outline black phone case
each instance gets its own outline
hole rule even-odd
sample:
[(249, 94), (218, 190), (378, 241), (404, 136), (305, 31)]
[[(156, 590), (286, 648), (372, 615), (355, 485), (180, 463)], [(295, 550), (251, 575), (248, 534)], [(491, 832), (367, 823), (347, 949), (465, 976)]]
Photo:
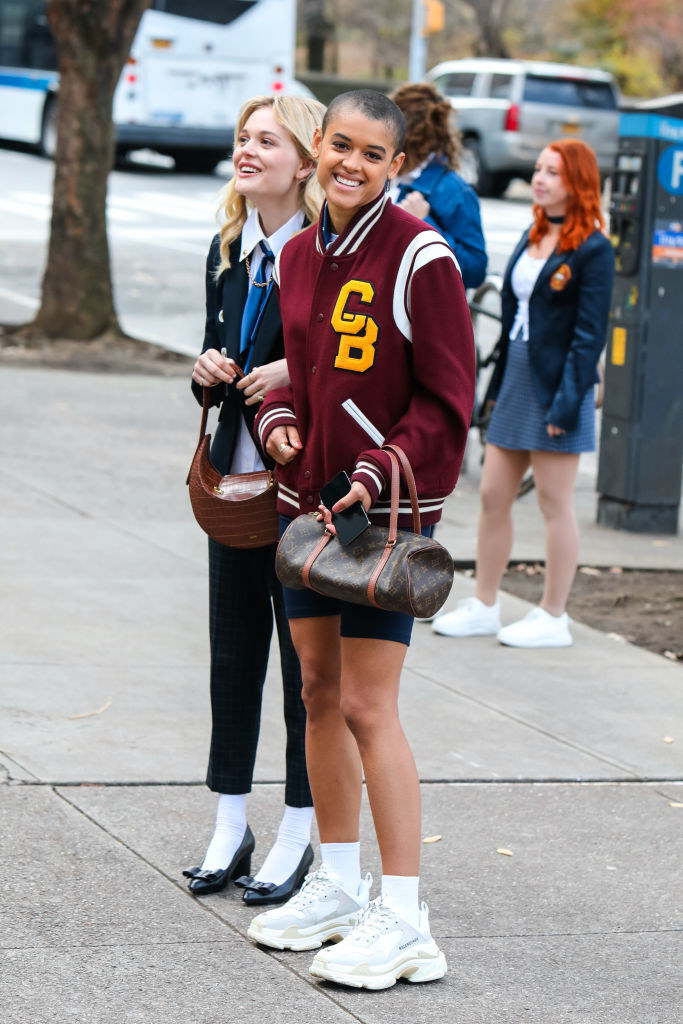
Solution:
[[(340, 543), (344, 545), (350, 543), (358, 537), (369, 524), (369, 520), (361, 502), (359, 501), (340, 513), (333, 513), (333, 520)], [(321, 489), (320, 495), (322, 503), (329, 509), (339, 500), (347, 494), (351, 486), (350, 480), (346, 472), (342, 471), (338, 474)]]

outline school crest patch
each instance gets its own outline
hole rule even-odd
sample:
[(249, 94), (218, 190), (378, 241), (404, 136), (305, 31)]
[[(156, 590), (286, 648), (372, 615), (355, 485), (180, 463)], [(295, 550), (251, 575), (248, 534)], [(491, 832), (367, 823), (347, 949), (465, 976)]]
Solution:
[(570, 266), (566, 263), (562, 263), (552, 275), (550, 281), (551, 290), (560, 291), (565, 288), (572, 276)]

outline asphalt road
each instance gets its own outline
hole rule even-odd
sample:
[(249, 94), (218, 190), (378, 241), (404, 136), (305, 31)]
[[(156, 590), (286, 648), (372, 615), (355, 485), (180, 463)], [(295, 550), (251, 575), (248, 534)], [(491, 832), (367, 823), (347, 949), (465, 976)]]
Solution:
[[(128, 333), (191, 354), (198, 350), (202, 336), (204, 263), (208, 246), (216, 227), (217, 193), (232, 169), (227, 161), (212, 175), (178, 175), (159, 161), (112, 172), (109, 184), (109, 235), (116, 306), (122, 326)], [(53, 168), (52, 162), (17, 147), (0, 148), (0, 323), (19, 323), (30, 318), (38, 304), (48, 242)], [(489, 271), (501, 272), (518, 236), (529, 221), (530, 189), (520, 182), (510, 187), (508, 200), (482, 200), (482, 215), (489, 256)]]

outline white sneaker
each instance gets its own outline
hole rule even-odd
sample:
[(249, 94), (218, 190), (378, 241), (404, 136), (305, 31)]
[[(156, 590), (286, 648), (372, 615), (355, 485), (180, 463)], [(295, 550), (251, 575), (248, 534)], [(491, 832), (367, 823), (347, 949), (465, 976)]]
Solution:
[(568, 627), (569, 621), (567, 613), (557, 616), (553, 616), (540, 607), (532, 609), (520, 620), (502, 628), (497, 635), (497, 639), (504, 645), (523, 648), (554, 647), (572, 646), (573, 640)]
[(358, 988), (378, 990), (393, 986), (400, 977), (412, 983), (424, 982), (439, 979), (447, 973), (446, 959), (431, 937), (428, 920), (428, 910), (425, 903), (421, 904), (419, 930), (397, 916), (380, 897), (370, 902), (360, 914), (352, 932), (337, 945), (321, 950), (315, 957), (309, 971), (315, 977)]
[(323, 865), (314, 872), (307, 875), (299, 892), (285, 904), (262, 913), (253, 919), (246, 933), (254, 942), (277, 949), (306, 950), (319, 948), (323, 942), (333, 939), (340, 940), (350, 933), (359, 913), (368, 902), (373, 877), (369, 874), (361, 881), (358, 892), (354, 897), (341, 887), (338, 877)]
[(438, 617), (432, 625), (432, 630), (437, 634), (453, 637), (461, 637), (494, 635), (501, 629), (499, 601), (490, 607), (474, 597), (459, 601), (454, 611), (450, 612)]

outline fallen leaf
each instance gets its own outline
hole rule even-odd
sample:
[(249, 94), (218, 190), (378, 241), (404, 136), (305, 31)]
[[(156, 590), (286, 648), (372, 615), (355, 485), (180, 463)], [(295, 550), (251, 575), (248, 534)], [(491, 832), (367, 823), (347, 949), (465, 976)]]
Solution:
[(514, 852), (510, 850), (505, 848), (498, 848), (496, 851), (497, 853), (505, 856), (510, 857), (514, 856)]
[(442, 839), (442, 835), (435, 835), (429, 836), (424, 838), (422, 842), (426, 844), (436, 843)]
[(584, 566), (579, 569), (582, 574), (590, 576), (598, 576), (602, 574), (600, 569), (588, 566)]
[(664, 657), (670, 660), (676, 661), (680, 660), (680, 656), (673, 651), (669, 650), (665, 650), (663, 653)]
[(673, 744), (675, 741), (674, 737), (666, 736), (663, 739), (664, 742), (668, 744)]
[(623, 568), (618, 566), (614, 566), (610, 568), (609, 572), (612, 574), (623, 574)]
[(652, 542), (652, 546), (659, 547), (665, 547), (669, 546), (669, 541), (663, 540), (653, 540)]
[(683, 808), (683, 802), (669, 801), (669, 806), (673, 808)]
[(112, 699), (110, 696), (104, 705), (100, 708), (96, 710), (68, 716), (70, 720), (78, 719), (98, 715), (102, 713), (110, 707), (112, 703)]

